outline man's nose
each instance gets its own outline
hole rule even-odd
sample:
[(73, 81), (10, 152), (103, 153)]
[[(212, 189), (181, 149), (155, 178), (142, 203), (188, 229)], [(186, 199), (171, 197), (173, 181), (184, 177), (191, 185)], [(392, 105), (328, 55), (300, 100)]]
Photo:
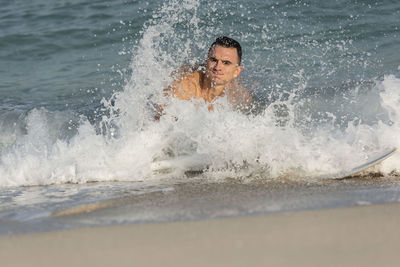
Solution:
[(219, 60), (215, 62), (215, 67), (216, 69), (220, 69), (222, 65), (222, 61)]

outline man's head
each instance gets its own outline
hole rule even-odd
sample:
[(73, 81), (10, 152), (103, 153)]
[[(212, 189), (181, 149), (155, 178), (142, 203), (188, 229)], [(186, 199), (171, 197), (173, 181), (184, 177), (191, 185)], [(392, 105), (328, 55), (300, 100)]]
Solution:
[(240, 43), (235, 40), (231, 38), (225, 36), (219, 37), (214, 41), (210, 47), (209, 51), (209, 55), (211, 51), (215, 46), (220, 46), (226, 48), (232, 48), (236, 49), (237, 54), (238, 58), (238, 65), (242, 64), (241, 63), (242, 53), (242, 49)]
[(243, 68), (240, 64), (241, 60), (242, 52), (240, 44), (235, 40), (228, 37), (223, 36), (216, 39), (216, 40), (211, 46), (208, 53), (208, 57), (206, 63), (206, 72), (207, 76), (211, 78), (212, 82), (216, 85), (225, 85), (232, 81), (234, 78), (238, 77)]

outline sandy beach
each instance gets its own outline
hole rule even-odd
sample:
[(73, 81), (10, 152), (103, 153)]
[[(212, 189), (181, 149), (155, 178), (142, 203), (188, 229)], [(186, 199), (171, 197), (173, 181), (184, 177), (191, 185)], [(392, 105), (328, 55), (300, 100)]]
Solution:
[(84, 228), (62, 231), (38, 233), (0, 237), (0, 257), (2, 266), (365, 266), (398, 266), (398, 251), (400, 247), (400, 204), (378, 205), (296, 212), (290, 213), (188, 222), (145, 224)]

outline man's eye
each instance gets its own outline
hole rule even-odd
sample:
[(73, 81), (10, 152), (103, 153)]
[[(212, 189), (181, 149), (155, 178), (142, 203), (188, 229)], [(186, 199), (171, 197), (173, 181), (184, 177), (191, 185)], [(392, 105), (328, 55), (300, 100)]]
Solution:
[(215, 58), (211, 58), (209, 59), (213, 62), (217, 62), (219, 61)]
[(224, 65), (230, 65), (232, 63), (229, 61), (222, 61)]

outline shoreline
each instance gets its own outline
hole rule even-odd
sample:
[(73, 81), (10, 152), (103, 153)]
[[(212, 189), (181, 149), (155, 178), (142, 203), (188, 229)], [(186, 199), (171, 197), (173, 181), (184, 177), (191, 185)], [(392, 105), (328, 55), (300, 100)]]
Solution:
[(258, 266), (262, 265), (279, 266), (374, 266), (382, 265), (395, 267), (400, 244), (400, 230), (398, 224), (400, 220), (400, 203), (295, 212), (243, 217), (237, 217), (199, 221), (139, 224), (82, 228), (77, 229), (6, 236), (0, 236), (0, 258), (3, 266), (168, 266)]

